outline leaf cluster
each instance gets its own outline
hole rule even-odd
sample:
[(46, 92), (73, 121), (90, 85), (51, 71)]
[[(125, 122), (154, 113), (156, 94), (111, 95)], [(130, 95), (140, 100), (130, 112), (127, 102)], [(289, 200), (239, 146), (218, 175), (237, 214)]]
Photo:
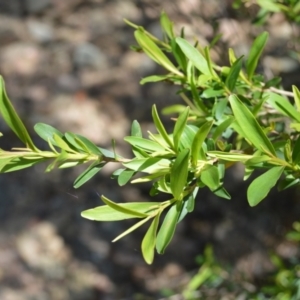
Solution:
[(18, 148), (11, 151), (0, 150), (0, 171), (4, 173), (25, 168), (44, 161), (51, 161), (46, 169), (74, 167), (80, 164), (89, 163), (87, 169), (75, 179), (74, 187), (78, 188), (99, 172), (106, 163), (118, 163), (121, 167), (111, 175), (122, 186), (130, 182), (134, 184), (144, 182), (152, 183), (149, 195), (167, 194), (164, 202), (148, 202), (116, 203), (104, 196), (100, 196), (105, 205), (83, 211), (82, 217), (97, 221), (115, 221), (127, 219), (138, 219), (137, 223), (116, 237), (114, 242), (146, 223), (150, 224), (141, 244), (143, 256), (147, 263), (152, 264), (155, 250), (161, 255), (171, 241), (178, 223), (189, 213), (193, 211), (197, 195), (203, 188), (207, 188), (217, 196), (228, 200), (232, 198), (224, 186), (225, 171), (237, 162), (245, 165), (244, 180), (248, 179), (256, 169), (263, 173), (250, 183), (247, 193), (247, 198), (250, 206), (255, 206), (261, 202), (276, 184), (280, 191), (300, 184), (300, 92), (295, 85), (289, 94), (294, 100), (290, 102), (284, 95), (288, 94), (280, 89), (280, 79), (276, 78), (266, 81), (256, 71), (260, 58), (268, 39), (268, 32), (262, 32), (254, 41), (247, 57), (237, 57), (232, 49), (228, 50), (229, 66), (220, 66), (214, 63), (210, 56), (211, 45), (203, 48), (196, 40), (193, 44), (185, 38), (184, 28), (179, 35), (174, 34), (173, 23), (163, 11), (160, 21), (164, 37), (161, 41), (142, 27), (126, 21), (135, 30), (134, 35), (138, 44), (132, 49), (144, 52), (149, 58), (166, 70), (165, 75), (153, 75), (142, 79), (141, 84), (166, 81), (178, 86), (178, 93), (182, 98), (183, 104), (165, 108), (163, 112), (167, 114), (175, 114), (173, 130), (168, 131), (164, 125), (154, 104), (151, 113), (156, 132), (143, 133), (138, 121), (133, 121), (130, 135), (123, 139), (131, 146), (133, 158), (124, 158), (112, 151), (98, 147), (86, 138), (70, 132), (62, 133), (49, 125), (39, 123), (34, 128), (36, 132), (49, 145), (49, 150), (43, 151), (35, 146), (24, 125), (7, 97), (2, 78), (0, 86), (0, 111), (5, 121), (24, 144), (24, 148)]

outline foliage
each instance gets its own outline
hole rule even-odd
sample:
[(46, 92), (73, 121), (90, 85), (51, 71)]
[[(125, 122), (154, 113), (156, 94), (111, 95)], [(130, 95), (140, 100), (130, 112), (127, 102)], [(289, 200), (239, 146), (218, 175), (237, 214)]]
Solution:
[[(140, 26), (125, 21), (136, 30), (134, 34), (138, 45), (132, 48), (137, 51), (141, 51), (167, 71), (165, 75), (153, 75), (142, 79), (141, 84), (163, 81), (176, 85), (185, 104), (166, 107), (165, 112), (176, 115), (173, 131), (168, 133), (154, 104), (152, 108), (152, 116), (156, 131), (145, 137), (138, 122), (133, 120), (130, 136), (123, 138), (132, 148), (133, 158), (125, 158), (112, 151), (100, 148), (83, 136), (69, 132), (63, 133), (48, 125), (39, 123), (34, 128), (37, 134), (49, 144), (49, 151), (43, 151), (37, 148), (6, 95), (3, 79), (0, 83), (0, 110), (5, 121), (24, 144), (24, 148), (14, 148), (10, 151), (0, 150), (0, 171), (4, 173), (23, 169), (45, 161), (51, 161), (45, 171), (50, 172), (54, 167), (63, 168), (74, 167), (80, 164), (89, 164), (85, 171), (74, 180), (74, 187), (78, 188), (93, 177), (108, 163), (119, 163), (122, 167), (114, 172), (113, 176), (121, 186), (129, 183), (152, 182), (151, 195), (166, 194), (166, 200), (162, 202), (130, 203), (116, 203), (104, 196), (100, 196), (105, 205), (81, 212), (84, 218), (97, 221), (114, 221), (133, 218), (138, 219), (137, 223), (115, 238), (114, 242), (148, 222), (149, 227), (142, 241), (141, 249), (146, 263), (151, 264), (154, 258), (155, 248), (159, 255), (163, 253), (171, 241), (178, 223), (189, 213), (193, 211), (196, 197), (200, 190), (205, 187), (220, 198), (231, 199), (223, 184), (226, 170), (235, 163), (242, 163), (245, 167), (244, 180), (248, 179), (255, 169), (263, 172), (250, 183), (247, 193), (249, 205), (254, 206), (261, 202), (275, 185), (281, 190), (299, 185), (300, 169), (300, 93), (297, 87), (293, 86), (293, 93), (280, 90), (280, 80), (276, 78), (265, 81), (262, 75), (256, 74), (259, 59), (268, 40), (268, 32), (262, 32), (254, 41), (247, 58), (237, 57), (231, 48), (228, 52), (230, 66), (219, 66), (212, 61), (210, 54), (211, 46), (201, 47), (196, 40), (193, 44), (185, 38), (183, 29), (179, 35), (175, 34), (172, 23), (164, 12), (161, 15), (161, 25), (165, 39), (160, 40)], [(285, 121), (286, 117), (291, 121), (290, 128)], [(284, 95), (288, 95), (294, 100), (290, 102)]]
[(235, 0), (233, 6), (238, 9), (243, 4), (250, 6), (254, 4), (258, 5), (260, 8), (255, 19), (253, 21), (255, 24), (260, 25), (264, 23), (272, 14), (280, 12), (285, 15), (288, 20), (295, 23), (300, 23), (300, 2), (297, 0), (254, 0), (256, 1), (248, 0)]
[[(186, 300), (211, 299), (220, 299), (226, 290), (227, 295), (231, 295), (230, 299), (234, 299), (269, 300), (296, 300), (300, 298), (300, 266), (299, 255), (288, 260), (284, 260), (274, 253), (270, 257), (275, 269), (273, 273), (261, 279), (259, 283), (254, 286), (251, 280), (247, 279), (241, 274), (236, 274), (235, 279), (231, 269), (218, 261), (215, 257), (213, 251), (212, 246), (208, 245), (204, 250), (204, 254), (196, 257), (196, 261), (201, 267), (191, 277), (189, 281), (179, 292)], [(286, 235), (286, 239), (294, 242), (297, 247), (300, 248), (300, 222), (293, 223), (293, 230)], [(177, 295), (178, 290), (169, 291), (169, 295)]]

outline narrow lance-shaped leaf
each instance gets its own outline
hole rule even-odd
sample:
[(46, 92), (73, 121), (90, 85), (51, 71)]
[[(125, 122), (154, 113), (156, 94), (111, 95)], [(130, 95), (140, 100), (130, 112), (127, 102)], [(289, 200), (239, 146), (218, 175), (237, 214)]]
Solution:
[(141, 226), (148, 221), (151, 217), (146, 217), (146, 218), (140, 221), (134, 225), (132, 226), (124, 232), (115, 238), (112, 242), (115, 242), (120, 239), (132, 232)]
[(104, 196), (101, 196), (101, 198), (104, 203), (117, 211), (118, 211), (125, 214), (129, 214), (139, 218), (143, 218), (148, 216), (147, 214), (138, 210), (134, 210), (134, 209), (127, 208), (114, 202), (110, 200)]
[(60, 131), (59, 131), (53, 127), (47, 124), (41, 123), (37, 123), (34, 127), (35, 132), (44, 140), (47, 142), (50, 141), (54, 146), (58, 146), (55, 141), (53, 137), (54, 135), (55, 134), (61, 137), (62, 139), (63, 135)]
[(93, 177), (102, 169), (105, 164), (106, 163), (99, 163), (98, 161), (93, 163), (90, 166), (76, 178), (73, 185), (76, 189), (78, 188), (88, 181)]
[(210, 47), (206, 46), (204, 49), (205, 58), (207, 62), (208, 67), (210, 71), (211, 76), (217, 78), (218, 78), (218, 75), (216, 73), (213, 68), (213, 63), (211, 59), (210, 52)]
[(210, 130), (212, 126), (213, 122), (211, 121), (212, 122), (207, 122), (202, 125), (199, 129), (194, 138), (192, 145), (191, 155), (192, 161), (193, 166), (196, 166), (200, 154), (200, 150), (205, 139), (207, 137)]
[(159, 222), (160, 214), (157, 214), (153, 220), (150, 226), (143, 239), (141, 246), (142, 253), (145, 261), (149, 264), (152, 264), (154, 257), (154, 253), (156, 242), (156, 235)]
[(266, 43), (268, 38), (268, 34), (267, 32), (263, 32), (255, 39), (251, 47), (248, 59), (246, 64), (246, 68), (249, 79), (251, 80), (252, 78), (258, 63), (258, 61), (261, 55)]
[(184, 149), (183, 151), (179, 153), (172, 167), (171, 166), (170, 181), (170, 187), (172, 192), (175, 199), (180, 200), (181, 200), (182, 196), (182, 193), (187, 183), (188, 170), (189, 160), (189, 153), (190, 153), (189, 149)]
[(157, 130), (166, 142), (170, 147), (171, 149), (173, 148), (173, 144), (164, 127), (159, 117), (156, 107), (156, 105), (153, 105), (152, 108), (152, 117)]
[(175, 36), (173, 30), (173, 24), (166, 13), (164, 12), (162, 12), (160, 17), (160, 21), (161, 25), (162, 28), (170, 39), (173, 39)]
[(146, 139), (138, 137), (132, 136), (128, 137), (125, 137), (124, 140), (133, 146), (139, 148), (148, 152), (160, 151), (164, 151), (165, 149), (165, 148), (156, 142)]
[(159, 254), (163, 254), (166, 248), (171, 241), (175, 232), (176, 227), (178, 219), (182, 209), (183, 201), (176, 201), (178, 202), (174, 203), (167, 213), (161, 226), (156, 239), (156, 247), (157, 251)]
[(242, 66), (242, 62), (243, 56), (241, 57), (235, 61), (231, 67), (228, 75), (225, 82), (226, 85), (230, 91), (233, 91), (235, 87), (237, 79), (238, 79)]
[(173, 134), (174, 146), (175, 150), (178, 150), (179, 143), (181, 138), (181, 136), (185, 128), (189, 114), (189, 107), (187, 107), (179, 116), (175, 124)]
[(137, 120), (135, 120), (132, 122), (131, 131), (131, 136), (134, 136), (142, 138), (142, 131), (140, 125)]
[(188, 59), (192, 61), (196, 68), (202, 73), (206, 75), (210, 75), (211, 77), (211, 73), (207, 62), (203, 55), (194, 47), (190, 44), (184, 39), (180, 37), (176, 37), (176, 42), (180, 47), (181, 49)]
[(274, 2), (276, 1), (270, 0), (256, 0), (258, 5), (263, 8), (267, 10), (267, 11), (274, 12), (280, 12), (281, 8), (280, 10), (280, 5), (276, 3)]
[(275, 186), (282, 173), (285, 167), (279, 166), (275, 167), (273, 167), (269, 170), (260, 176), (253, 180), (253, 181), (250, 185), (247, 191), (247, 195), (248, 201), (250, 206), (255, 206), (265, 198), (268, 194), (271, 188)]
[(235, 118), (243, 133), (243, 136), (247, 139), (259, 150), (263, 152), (267, 151), (275, 156), (276, 154), (274, 148), (272, 144), (265, 134), (263, 130), (253, 115), (249, 110), (239, 99), (236, 95), (229, 95), (229, 99)]
[(137, 218), (137, 216), (130, 213), (132, 210), (141, 212), (145, 214), (153, 210), (157, 209), (160, 204), (159, 202), (133, 202), (131, 203), (119, 203), (118, 205), (125, 209), (121, 211), (115, 209), (107, 205), (104, 205), (83, 211), (81, 214), (81, 216), (87, 219), (97, 221), (117, 221), (126, 219)]
[(119, 174), (118, 179), (118, 184), (121, 186), (123, 186), (129, 182), (132, 177), (136, 172), (132, 170), (124, 169), (126, 170), (124, 170)]
[(297, 121), (298, 122), (300, 122), (300, 112), (296, 110), (292, 104), (290, 103), (288, 99), (282, 96), (272, 92), (266, 92), (265, 94), (268, 98), (267, 97), (267, 102), (273, 106), (276, 110), (289, 117)]
[(151, 58), (159, 64), (161, 65), (169, 71), (177, 75), (182, 76), (184, 75), (180, 72), (178, 70), (162, 51), (143, 31), (138, 29), (139, 30), (136, 30), (134, 34), (137, 41), (145, 53)]
[(213, 191), (217, 190), (220, 185), (220, 181), (218, 168), (216, 166), (212, 166), (201, 172), (201, 181), (212, 191)]
[(294, 99), (297, 109), (298, 112), (300, 112), (300, 92), (298, 88), (294, 85), (292, 87), (293, 89)]
[(8, 97), (6, 93), (4, 81), (2, 77), (0, 75), (0, 111), (5, 121), (10, 128), (26, 146), (33, 150), (37, 150), (26, 129), (26, 128), (16, 112)]

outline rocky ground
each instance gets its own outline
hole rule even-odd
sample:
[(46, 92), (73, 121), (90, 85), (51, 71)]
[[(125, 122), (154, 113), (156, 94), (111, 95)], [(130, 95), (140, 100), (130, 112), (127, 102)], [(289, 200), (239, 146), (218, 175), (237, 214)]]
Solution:
[[(72, 189), (72, 182), (82, 169), (62, 170), (44, 174), (45, 164), (32, 169), (0, 176), (0, 300), (59, 300), (162, 299), (162, 290), (179, 291), (197, 268), (195, 258), (210, 242), (214, 247), (216, 256), (221, 262), (232, 265), (234, 272), (240, 272), (248, 279), (259, 278), (274, 269), (268, 255), (270, 249), (285, 257), (297, 254), (297, 248), (283, 239), (284, 234), (299, 217), (299, 195), (294, 191), (278, 194), (274, 192), (264, 203), (253, 209), (249, 209), (245, 196), (245, 183), (241, 182), (241, 168), (236, 166), (228, 176), (226, 185), (234, 198), (229, 202), (217, 198), (205, 191), (199, 198), (195, 211), (180, 224), (173, 241), (164, 256), (157, 257), (151, 268), (142, 261), (140, 246), (143, 229), (114, 244), (109, 241), (129, 226), (131, 222), (105, 223), (100, 224), (80, 218), (80, 211), (100, 205), (98, 193), (118, 201), (142, 201), (148, 198), (147, 186), (131, 186), (120, 188), (109, 177), (113, 167), (105, 168), (102, 173), (78, 190)], [(155, 64), (141, 54), (132, 52), (129, 48), (134, 42), (132, 29), (125, 25), (123, 18), (144, 26), (153, 33), (160, 36), (158, 15), (163, 8), (175, 22), (178, 30), (184, 25), (187, 34), (198, 39), (205, 46), (216, 32), (222, 33), (222, 39), (213, 52), (214, 59), (219, 62), (227, 61), (226, 47), (233, 47), (239, 55), (246, 54), (252, 39), (260, 30), (251, 24), (250, 17), (255, 15), (255, 7), (237, 12), (231, 8), (231, 1), (179, 0), (156, 1), (98, 0), (9, 0), (0, 0), (0, 73), (4, 76), (9, 96), (29, 129), (38, 122), (48, 123), (64, 131), (68, 130), (84, 135), (103, 147), (110, 147), (111, 138), (116, 139), (118, 152), (131, 155), (122, 139), (128, 132), (132, 120), (139, 119), (145, 132), (151, 128), (150, 108), (154, 102), (160, 107), (179, 101), (174, 88), (163, 84), (141, 86), (137, 83), (143, 77), (160, 71)], [(285, 87), (290, 91), (292, 83), (300, 85), (299, 60), (289, 53), (295, 50), (293, 38), (299, 34), (299, 28), (293, 27), (280, 15), (274, 15), (266, 26), (271, 35), (260, 69), (268, 77), (283, 74)], [(0, 131), (5, 134), (1, 139), (1, 148), (7, 149), (19, 143), (0, 119)], [(222, 299), (236, 299), (227, 294)]]

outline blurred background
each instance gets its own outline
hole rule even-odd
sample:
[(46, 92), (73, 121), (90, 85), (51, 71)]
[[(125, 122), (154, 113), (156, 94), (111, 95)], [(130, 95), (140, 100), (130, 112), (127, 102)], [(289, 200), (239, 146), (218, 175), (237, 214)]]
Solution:
[[(167, 291), (177, 294), (199, 267), (195, 259), (211, 243), (215, 256), (221, 263), (231, 266), (235, 278), (242, 278), (252, 283), (249, 288), (256, 289), (254, 282), (275, 270), (268, 253), (272, 251), (284, 258), (299, 254), (298, 247), (283, 237), (300, 215), (299, 194), (294, 190), (278, 193), (274, 191), (260, 206), (249, 209), (246, 198), (246, 188), (249, 184), (242, 182), (242, 166), (233, 167), (227, 176), (225, 185), (232, 196), (232, 201), (217, 198), (206, 190), (201, 192), (194, 212), (179, 225), (174, 238), (164, 256), (157, 256), (152, 266), (147, 266), (142, 259), (140, 244), (145, 227), (115, 243), (111, 243), (112, 239), (130, 226), (131, 222), (97, 223), (81, 218), (79, 212), (102, 204), (97, 194), (103, 194), (117, 202), (149, 200), (148, 185), (130, 185), (121, 188), (109, 177), (114, 168), (110, 166), (77, 191), (72, 188), (73, 181), (83, 169), (61, 170), (44, 174), (46, 165), (39, 165), (31, 169), (0, 175), (0, 300), (39, 300), (182, 299), (178, 298), (166, 298)], [(212, 52), (213, 59), (222, 65), (227, 62), (227, 47), (234, 48), (238, 56), (248, 53), (251, 41), (262, 29), (250, 23), (258, 11), (256, 6), (234, 10), (231, 1), (211, 0), (144, 0), (138, 1), (116, 0), (0, 0), (0, 72), (4, 77), (8, 94), (38, 145), (40, 141), (32, 130), (36, 122), (48, 123), (62, 131), (70, 131), (84, 135), (102, 147), (109, 148), (113, 137), (117, 142), (117, 152), (130, 156), (130, 152), (123, 139), (129, 132), (131, 121), (138, 119), (144, 131), (152, 130), (150, 109), (154, 102), (160, 108), (179, 101), (174, 87), (162, 83), (139, 86), (142, 77), (163, 72), (144, 55), (130, 50), (130, 45), (135, 44), (133, 30), (124, 23), (124, 18), (143, 26), (157, 36), (161, 36), (159, 21), (160, 11), (165, 10), (174, 22), (178, 33), (184, 25), (186, 34), (199, 40), (201, 45), (206, 46), (218, 32), (223, 36)], [(264, 26), (271, 34), (259, 70), (268, 78), (279, 75), (284, 77), (283, 86), (290, 91), (292, 84), (300, 85), (299, 60), (295, 55), (294, 37), (299, 37), (299, 27), (289, 24), (281, 14), (274, 14)], [(1, 147), (5, 150), (20, 144), (1, 119), (0, 119)], [(217, 299), (238, 299), (225, 292)]]

